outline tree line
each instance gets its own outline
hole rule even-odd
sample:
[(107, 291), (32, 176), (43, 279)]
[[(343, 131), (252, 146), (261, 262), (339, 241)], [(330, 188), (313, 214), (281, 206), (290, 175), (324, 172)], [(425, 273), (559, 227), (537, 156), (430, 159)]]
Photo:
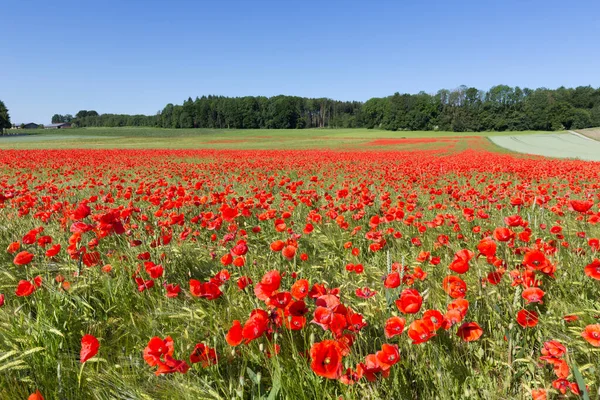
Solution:
[(436, 93), (400, 94), (379, 98), (372, 98), (365, 102), (349, 101), (338, 101), (326, 98), (306, 98), (294, 96), (276, 96), (272, 97), (252, 96), (241, 97), (203, 96), (195, 99), (189, 98), (180, 105), (167, 104), (162, 110), (153, 115), (99, 114), (95, 111), (81, 110), (74, 117), (55, 115), (57, 122), (71, 122), (80, 127), (104, 127), (137, 126), (172, 128), (298, 129), (305, 128), (353, 128), (358, 127), (397, 130), (488, 131), (502, 131), (579, 129), (600, 126), (600, 88), (581, 86), (576, 88), (532, 89), (497, 85), (486, 91), (464, 86), (451, 90), (442, 89)]
[(11, 126), (9, 111), (6, 106), (4, 102), (0, 100), (0, 134), (4, 134), (4, 129), (10, 129), (12, 125)]

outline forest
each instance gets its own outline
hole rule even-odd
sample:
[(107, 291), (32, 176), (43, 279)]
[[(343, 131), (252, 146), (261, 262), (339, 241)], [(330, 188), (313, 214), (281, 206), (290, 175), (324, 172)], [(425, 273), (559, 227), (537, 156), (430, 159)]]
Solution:
[(461, 86), (453, 90), (440, 90), (436, 93), (401, 94), (397, 93), (387, 97), (370, 99), (365, 102), (332, 100), (328, 98), (308, 98), (281, 95), (272, 97), (254, 96), (239, 97), (205, 96), (187, 99), (180, 105), (167, 104), (162, 110), (153, 115), (100, 114), (95, 111), (80, 110), (75, 116), (54, 114), (51, 122), (71, 122), (80, 127), (104, 127), (137, 126), (170, 128), (261, 129), (344, 128), (370, 128), (391, 130), (490, 131), (504, 131), (581, 129), (600, 126), (600, 88), (581, 86), (576, 88), (532, 89), (497, 85), (486, 91), (471, 87)]

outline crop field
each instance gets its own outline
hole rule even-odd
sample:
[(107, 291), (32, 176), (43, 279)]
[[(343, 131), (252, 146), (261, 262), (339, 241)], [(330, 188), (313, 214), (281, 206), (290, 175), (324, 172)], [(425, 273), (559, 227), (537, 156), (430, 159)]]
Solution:
[(578, 136), (574, 134), (535, 134), (531, 135), (524, 135), (504, 136), (490, 137), (490, 140), (499, 146), (512, 151), (534, 155), (538, 155), (550, 157), (569, 158), (575, 158), (592, 161), (600, 161), (600, 142), (584, 136)]
[(504, 152), (485, 137), (445, 134), (435, 137), (407, 132), (346, 131), (320, 138), (324, 131), (302, 131), (292, 140), (278, 131), (184, 134), (177, 139), (114, 130), (114, 135), (91, 129), (0, 139), (0, 259), (0, 399), (23, 399), (37, 393), (47, 399), (532, 399), (599, 398), (600, 389), (600, 163), (532, 157)]
[(0, 149), (27, 149), (50, 148), (56, 149), (83, 148), (102, 149), (125, 148), (137, 148), (154, 149), (158, 148), (189, 149), (207, 148), (212, 149), (319, 149), (328, 148), (332, 149), (361, 150), (372, 147), (392, 149), (420, 149), (424, 147), (448, 148), (448, 140), (453, 148), (464, 149), (476, 146), (501, 151), (499, 147), (490, 142), (487, 138), (492, 136), (541, 134), (535, 131), (519, 132), (467, 132), (463, 133), (449, 132), (414, 131), (396, 132), (367, 129), (303, 129), (299, 130), (255, 129), (238, 130), (198, 129), (115, 128), (80, 128), (67, 130), (43, 130), (19, 131), (20, 135), (0, 137)]

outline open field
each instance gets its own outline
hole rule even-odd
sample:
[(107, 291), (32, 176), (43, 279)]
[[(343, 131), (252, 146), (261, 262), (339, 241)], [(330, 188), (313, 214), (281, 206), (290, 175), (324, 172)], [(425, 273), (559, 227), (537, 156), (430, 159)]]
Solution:
[[(48, 399), (341, 399), (538, 399), (543, 390), (551, 399), (575, 393), (589, 399), (600, 395), (600, 263), (597, 259), (600, 248), (600, 163), (538, 158), (491, 152), (487, 138), (365, 137), (366, 132), (344, 132), (340, 137), (356, 134), (364, 144), (352, 150), (326, 142), (335, 149), (284, 150), (162, 149), (0, 150), (0, 255), (4, 266), (0, 279), (0, 399), (21, 399), (38, 390)], [(170, 144), (162, 136), (138, 139), (128, 136), (130, 145)], [(280, 145), (289, 139), (272, 132), (262, 146)], [(20, 143), (29, 146), (75, 145), (66, 141)], [(290, 140), (290, 147), (315, 146), (302, 139)], [(204, 142), (231, 139), (207, 134)], [(233, 133), (251, 139), (263, 134)], [(92, 139), (103, 146), (119, 143)], [(216, 146), (233, 146), (234, 142), (212, 143)], [(190, 146), (197, 137), (182, 137)]]
[(578, 130), (575, 132), (577, 132), (592, 139), (600, 141), (600, 128), (591, 128), (589, 129)]
[(600, 161), (600, 142), (590, 139), (572, 134), (536, 134), (534, 135), (506, 136), (490, 137), (490, 140), (499, 146), (514, 152), (560, 158), (573, 158), (591, 161)]
[[(0, 137), (0, 149), (16, 148), (21, 149), (50, 148), (164, 148), (186, 149), (195, 148), (230, 149), (276, 149), (280, 148), (293, 149), (329, 148), (355, 150), (373, 147), (372, 142), (381, 139), (393, 139), (399, 142), (379, 144), (375, 143), (375, 147), (385, 147), (398, 150), (408, 146), (416, 148), (423, 144), (408, 141), (404, 144), (401, 139), (441, 139), (453, 141), (461, 148), (468, 148), (467, 141), (489, 142), (478, 139), (497, 135), (536, 134), (541, 132), (463, 132), (401, 131), (395, 132), (379, 130), (352, 129), (250, 130), (171, 129), (141, 128), (82, 128), (78, 129), (56, 131), (44, 130), (24, 131), (20, 132), (33, 135)], [(493, 144), (487, 143), (488, 148), (495, 148)]]

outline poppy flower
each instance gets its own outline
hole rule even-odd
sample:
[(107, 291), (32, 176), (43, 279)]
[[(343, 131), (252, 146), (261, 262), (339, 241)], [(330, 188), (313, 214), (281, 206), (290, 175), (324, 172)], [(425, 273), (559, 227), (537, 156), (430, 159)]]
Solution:
[(541, 351), (542, 355), (547, 356), (556, 357), (554, 358), (559, 358), (566, 354), (567, 350), (565, 346), (561, 343), (555, 340), (551, 340), (544, 343)]
[(482, 328), (475, 322), (468, 322), (470, 323), (465, 323), (460, 326), (457, 331), (457, 335), (465, 341), (467, 342), (476, 341), (482, 336), (483, 332)]
[(543, 303), (542, 298), (544, 296), (545, 292), (542, 290), (536, 287), (529, 287), (522, 292), (522, 298), (525, 299), (525, 300), (527, 304), (534, 303)]
[(0, 294), (0, 307), (4, 306), (5, 302), (5, 296), (4, 294)]
[(383, 370), (387, 370), (393, 365), (400, 361), (400, 356), (399, 351), (397, 345), (383, 344), (381, 350), (376, 353), (376, 357), (379, 364)]
[(174, 284), (170, 283), (172, 284), (165, 284), (164, 286), (167, 292), (166, 296), (169, 298), (174, 298), (178, 297), (179, 293), (181, 292), (181, 288), (179, 284)]
[(291, 260), (295, 257), (296, 253), (296, 247), (289, 245), (287, 246), (285, 246), (282, 250), (282, 254), (286, 259)]
[(408, 335), (412, 340), (412, 344), (420, 344), (426, 342), (436, 335), (434, 327), (430, 320), (414, 320), (410, 325), (408, 331)]
[(495, 239), (501, 242), (507, 242), (515, 238), (515, 233), (511, 230), (507, 228), (503, 227), (499, 227), (494, 230), (493, 234)]
[(370, 298), (376, 295), (377, 292), (367, 287), (363, 287), (365, 288), (360, 288), (356, 289), (355, 293), (357, 297), (361, 298), (366, 299)]
[(584, 268), (585, 275), (591, 278), (598, 280), (600, 280), (600, 259), (594, 259), (593, 261)]
[(595, 325), (590, 325), (586, 326), (581, 335), (585, 340), (593, 346), (596, 347), (600, 347), (600, 324), (593, 324)]
[(392, 272), (386, 276), (384, 283), (384, 286), (389, 289), (391, 289), (399, 287), (401, 283), (400, 278), (400, 274), (397, 272)]
[(534, 327), (538, 324), (538, 314), (534, 311), (530, 311), (523, 309), (517, 313), (517, 317), (516, 319), (519, 325), (521, 325), (523, 328)]
[(13, 254), (19, 250), (20, 248), (20, 243), (19, 241), (15, 241), (15, 242), (10, 243), (8, 247), (7, 246), (7, 251), (9, 254)]
[(526, 253), (524, 257), (523, 264), (528, 267), (532, 268), (536, 270), (541, 270), (549, 264), (549, 261), (544, 254), (544, 253), (539, 250), (533, 250)]
[(280, 240), (275, 240), (277, 241), (272, 242), (270, 246), (271, 250), (277, 252), (282, 251), (282, 250), (285, 246), (285, 242), (284, 242)]
[(269, 320), (268, 315), (264, 310), (256, 309), (251, 314), (249, 318), (244, 325), (242, 329), (242, 335), (245, 340), (246, 344), (262, 336), (267, 329)]
[(99, 347), (99, 343), (97, 338), (89, 334), (87, 334), (82, 337), (81, 341), (80, 360), (81, 363), (84, 363), (88, 360), (93, 357), (98, 353)]
[(571, 200), (570, 203), (571, 208), (577, 212), (581, 213), (585, 213), (591, 209), (595, 202), (591, 201)]
[(399, 297), (395, 302), (397, 307), (399, 311), (405, 314), (413, 314), (417, 313), (420, 309), (422, 304), (423, 299), (418, 291), (414, 289), (406, 289), (402, 291)]
[(217, 357), (215, 349), (209, 347), (202, 343), (198, 343), (194, 348), (190, 356), (190, 364), (201, 363), (203, 368), (207, 368), (208, 366), (217, 364)]
[(573, 322), (578, 320), (580, 318), (576, 315), (565, 315), (563, 318), (564, 321), (568, 323)]
[(341, 377), (342, 371), (342, 356), (339, 345), (336, 341), (330, 340), (326, 340), (313, 344), (310, 350), (311, 365), (311, 369), (319, 376), (330, 379), (337, 379)]
[(154, 263), (150, 261), (145, 261), (144, 264), (145, 269), (152, 279), (157, 279), (163, 276), (164, 270), (164, 269), (161, 265), (157, 265)]
[(308, 294), (309, 289), (309, 284), (308, 280), (304, 279), (300, 279), (294, 283), (291, 288), (291, 293), (294, 298), (298, 300), (305, 298)]
[(533, 400), (547, 400), (547, 391), (544, 389), (534, 389), (531, 391), (532, 399)]
[(35, 392), (31, 394), (28, 398), (28, 400), (44, 400), (44, 398), (39, 390), (36, 390)]
[(56, 244), (48, 249), (45, 253), (46, 257), (50, 257), (49, 258), (56, 256), (59, 253), (61, 249), (61, 245), (60, 244)]
[(212, 282), (201, 282), (195, 279), (190, 279), (189, 283), (190, 287), (190, 294), (196, 297), (204, 298), (208, 300), (214, 300), (221, 297), (222, 293), (218, 285)]
[(157, 337), (151, 338), (147, 346), (144, 350), (143, 358), (149, 366), (155, 366), (162, 362), (160, 359), (166, 355), (172, 356), (174, 351), (174, 345), (173, 341), (170, 336), (168, 336), (164, 339)]
[(243, 340), (242, 328), (241, 324), (239, 320), (234, 320), (233, 323), (232, 327), (231, 327), (226, 335), (226, 340), (229, 345), (234, 347), (240, 345)]
[(26, 265), (30, 263), (34, 257), (34, 255), (33, 254), (26, 251), (20, 251), (15, 257), (13, 261), (14, 264), (19, 266), (24, 265)]
[(281, 279), (281, 275), (278, 270), (274, 270), (266, 273), (258, 284), (255, 285), (254, 290), (256, 297), (260, 300), (265, 301), (273, 295), (275, 291), (279, 290)]
[(479, 244), (477, 246), (478, 251), (483, 255), (487, 257), (493, 256), (495, 255), (497, 250), (497, 246), (495, 242), (490, 238), (486, 238), (481, 240)]
[(18, 297), (26, 297), (31, 295), (36, 289), (36, 284), (35, 286), (32, 282), (25, 280), (21, 280), (18, 284), (15, 293)]
[(436, 310), (428, 310), (423, 313), (422, 319), (425, 320), (429, 320), (433, 326), (435, 330), (438, 330), (442, 325), (444, 317), (442, 313)]
[(237, 281), (236, 283), (238, 287), (240, 290), (244, 290), (248, 285), (252, 284), (252, 280), (249, 277), (245, 276), (241, 276)]
[(391, 317), (387, 320), (385, 324), (384, 331), (385, 335), (388, 339), (401, 334), (403, 332), (406, 322), (404, 318), (399, 317)]
[(443, 283), (443, 288), (446, 293), (451, 297), (455, 299), (458, 298), (462, 298), (466, 296), (467, 286), (465, 282), (459, 277), (449, 275), (444, 278)]

